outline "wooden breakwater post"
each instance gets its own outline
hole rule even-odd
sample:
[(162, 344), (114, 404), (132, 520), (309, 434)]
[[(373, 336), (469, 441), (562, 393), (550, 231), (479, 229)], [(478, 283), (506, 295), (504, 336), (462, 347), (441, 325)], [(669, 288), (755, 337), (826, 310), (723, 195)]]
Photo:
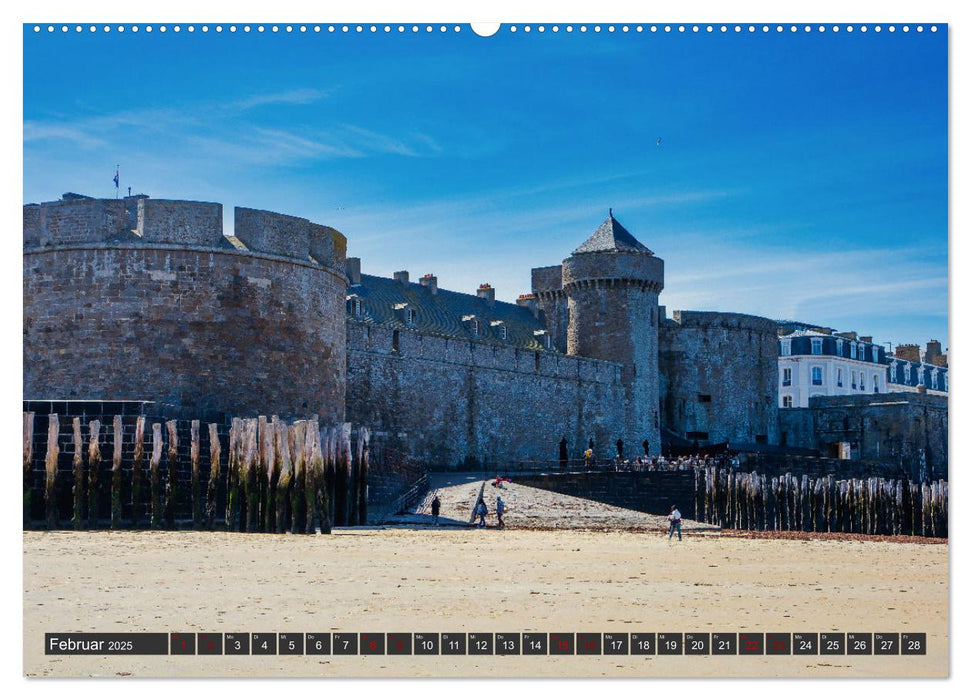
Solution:
[(177, 492), (178, 464), (178, 442), (177, 423), (174, 419), (166, 422), (168, 437), (168, 470), (164, 493), (164, 504), (165, 524), (166, 528), (171, 530), (175, 529), (175, 516)]
[(99, 420), (92, 420), (89, 424), (89, 433), (87, 483), (88, 499), (88, 528), (97, 528), (99, 517), (99, 500), (100, 496), (99, 481), (99, 474), (101, 459), (101, 453), (99, 443), (101, 424)]
[(276, 514), (276, 533), (285, 533), (288, 523), (288, 504), (289, 489), (293, 476), (293, 470), (290, 455), (290, 444), (289, 433), (285, 421), (274, 421), (276, 451), (278, 459), (278, 469), (279, 473), (277, 483), (275, 504)]
[(75, 417), (72, 422), (73, 434), (72, 442), (73, 446), (72, 471), (73, 477), (72, 492), (73, 500), (72, 523), (75, 530), (80, 530), (85, 527), (84, 514), (85, 479), (83, 454), (84, 450), (84, 445), (81, 428), (81, 421), (79, 417)]
[(258, 419), (245, 419), (244, 425), (245, 440), (242, 471), (245, 497), (246, 526), (244, 531), (254, 533), (260, 531), (259, 514), (260, 497), (257, 477), (258, 467)]
[(348, 429), (347, 438), (347, 447), (350, 458), (348, 469), (348, 525), (359, 525), (359, 519), (358, 510), (359, 504), (358, 493), (359, 467), (360, 463), (362, 446), (360, 440), (360, 433), (356, 444), (352, 443), (350, 431)]
[(331, 518), (329, 497), (326, 474), (327, 470), (326, 457), (327, 444), (325, 440), (325, 433), (317, 426), (315, 438), (316, 439), (313, 458), (313, 469), (317, 512), (320, 525), (320, 534), (331, 534)]
[(204, 519), (200, 475), (200, 420), (192, 420), (190, 426), (190, 467), (191, 471), (190, 482), (191, 503), (193, 527), (196, 531), (202, 529)]
[(266, 484), (265, 495), (265, 504), (263, 510), (263, 531), (269, 533), (275, 532), (275, 493), (278, 477), (278, 462), (276, 449), (275, 424), (279, 419), (274, 414), (268, 423), (265, 417), (261, 417), (261, 432), (265, 457)]
[(367, 504), (368, 482), (368, 473), (370, 469), (370, 430), (362, 426), (359, 430), (359, 438), (361, 445), (358, 475), (358, 524), (366, 526), (368, 513)]
[(316, 490), (316, 446), (319, 440), (319, 420), (315, 417), (307, 422), (305, 433), (305, 439), (304, 456), (305, 460), (304, 477), (305, 523), (304, 533), (309, 534), (316, 534), (317, 497)]
[(209, 423), (210, 460), (210, 474), (207, 488), (205, 512), (206, 527), (209, 531), (214, 529), (217, 493), (220, 479), (220, 471), (221, 448), (217, 423)]
[(297, 534), (306, 533), (306, 512), (304, 502), (304, 490), (306, 475), (305, 443), (307, 422), (300, 420), (293, 423), (290, 434), (293, 459), (293, 475), (290, 493), (291, 499), (291, 534)]
[(241, 441), (242, 421), (238, 418), (232, 418), (229, 434), (229, 445), (227, 467), (227, 482), (226, 513), (225, 518), (227, 531), (238, 531), (239, 525), (240, 476), (239, 471), (240, 449), (239, 445)]
[(328, 496), (328, 501), (330, 505), (331, 521), (332, 526), (337, 525), (337, 459), (338, 461), (337, 449), (336, 428), (332, 426), (327, 429), (327, 446), (325, 480)]
[(33, 448), (34, 412), (23, 412), (23, 524), (25, 528), (29, 525), (31, 515), (33, 484), (32, 462), (33, 458)]
[(60, 451), (58, 443), (59, 427), (59, 418), (57, 414), (49, 414), (47, 448), (45, 459), (45, 489), (44, 493), (45, 505), (45, 518), (48, 530), (58, 529), (56, 493), (57, 464)]
[(132, 526), (137, 528), (141, 520), (140, 513), (143, 505), (142, 498), (142, 487), (144, 479), (143, 472), (145, 416), (138, 416), (136, 420), (132, 464)]
[(162, 525), (161, 469), (162, 447), (162, 423), (152, 423), (152, 451), (149, 466), (150, 477), (151, 525), (152, 529), (161, 529)]
[(258, 532), (272, 532), (267, 526), (267, 499), (269, 492), (269, 470), (268, 463), (272, 456), (272, 441), (268, 441), (268, 429), (266, 416), (257, 416), (257, 454), (256, 471), (258, 510)]
[(121, 415), (115, 415), (113, 419), (113, 449), (110, 486), (111, 494), (110, 525), (111, 529), (120, 529), (122, 520), (122, 498), (121, 494), (122, 474), (123, 423)]

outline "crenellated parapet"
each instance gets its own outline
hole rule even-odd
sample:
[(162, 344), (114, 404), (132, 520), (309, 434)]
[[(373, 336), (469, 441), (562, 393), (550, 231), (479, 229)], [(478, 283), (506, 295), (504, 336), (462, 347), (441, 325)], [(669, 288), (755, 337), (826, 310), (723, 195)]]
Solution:
[(223, 231), (223, 204), (209, 202), (155, 199), (142, 194), (118, 199), (99, 199), (68, 193), (57, 201), (23, 205), (23, 244), (25, 250), (107, 246), (171, 246), (245, 252), (292, 259), (309, 264), (317, 264), (343, 274), (347, 239), (335, 229), (295, 216), (239, 207), (235, 208), (234, 237), (227, 237)]

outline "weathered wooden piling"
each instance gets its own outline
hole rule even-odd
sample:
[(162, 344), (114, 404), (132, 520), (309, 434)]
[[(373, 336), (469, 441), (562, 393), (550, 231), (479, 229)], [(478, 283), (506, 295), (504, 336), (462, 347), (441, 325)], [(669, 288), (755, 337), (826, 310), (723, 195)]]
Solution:
[(84, 446), (81, 429), (81, 420), (76, 416), (73, 420), (73, 452), (72, 465), (73, 481), (72, 490), (73, 502), (72, 523), (75, 530), (80, 530), (85, 527), (84, 514), (85, 479), (83, 454)]
[(245, 442), (242, 473), (244, 481), (246, 520), (245, 532), (254, 533), (260, 530), (259, 518), (259, 508), (260, 498), (257, 475), (258, 469), (258, 419), (246, 419), (244, 422)]
[(368, 511), (367, 506), (368, 484), (368, 474), (370, 467), (370, 431), (366, 428), (362, 426), (359, 433), (362, 445), (360, 463), (358, 474), (359, 481), (358, 486), (358, 497), (359, 501), (358, 510), (358, 524), (363, 525), (367, 524)]
[(304, 479), (305, 527), (303, 531), (307, 534), (316, 534), (316, 509), (317, 505), (315, 476), (316, 444), (319, 439), (319, 424), (316, 417), (307, 422), (305, 433), (304, 461), (305, 459)]
[(144, 447), (144, 440), (145, 416), (137, 416), (136, 421), (132, 462), (132, 526), (137, 528), (141, 520), (142, 500), (142, 487), (144, 479), (143, 473)]
[(153, 423), (152, 428), (153, 433), (152, 442), (152, 450), (149, 467), (150, 475), (151, 525), (153, 529), (161, 529), (163, 520), (162, 505), (161, 463), (162, 453), (162, 423)]
[(87, 483), (88, 501), (88, 528), (97, 528), (100, 514), (99, 501), (100, 497), (99, 480), (99, 474), (101, 459), (101, 453), (99, 443), (101, 424), (99, 420), (92, 420), (89, 424), (89, 433)]
[(293, 469), (290, 457), (290, 443), (288, 427), (284, 421), (274, 421), (276, 451), (278, 460), (278, 468), (279, 472), (276, 491), (276, 533), (282, 533), (286, 532), (288, 521), (288, 506), (289, 490), (293, 476)]
[(209, 423), (210, 460), (210, 474), (207, 488), (205, 514), (207, 530), (213, 530), (215, 525), (216, 502), (221, 471), (220, 466), (221, 448), (217, 423)]
[(320, 525), (320, 534), (331, 534), (331, 518), (329, 496), (326, 475), (326, 460), (325, 453), (327, 449), (326, 439), (326, 433), (318, 428), (313, 459), (313, 467), (317, 513)]
[(47, 448), (45, 460), (45, 489), (44, 493), (45, 503), (45, 517), (48, 530), (57, 529), (59, 525), (57, 511), (56, 493), (57, 465), (60, 451), (58, 443), (59, 427), (59, 418), (57, 414), (49, 414)]
[(263, 519), (263, 531), (269, 533), (276, 532), (276, 519), (275, 495), (278, 478), (278, 459), (276, 447), (276, 424), (279, 419), (276, 415), (270, 417), (270, 423), (263, 419), (262, 432), (266, 457), (266, 482), (265, 501)]
[(177, 423), (174, 419), (166, 422), (168, 437), (168, 471), (164, 494), (164, 502), (165, 524), (167, 529), (175, 529), (175, 515), (177, 492), (178, 460), (178, 442)]
[(267, 527), (268, 517), (267, 509), (268, 501), (268, 460), (272, 458), (272, 440), (268, 440), (268, 429), (266, 416), (257, 416), (257, 441), (258, 449), (257, 453), (256, 472), (258, 508), (258, 530), (264, 533), (273, 531)]
[(28, 525), (31, 517), (33, 486), (33, 473), (32, 469), (33, 451), (34, 412), (23, 412), (23, 522), (25, 529)]
[(116, 415), (113, 419), (113, 448), (111, 474), (111, 500), (110, 523), (111, 529), (120, 529), (122, 522), (122, 498), (121, 494), (122, 474), (123, 425), (121, 415)]
[(193, 529), (198, 530), (202, 529), (204, 520), (200, 476), (200, 420), (192, 420), (190, 426), (190, 466), (191, 470), (190, 481), (190, 488)]
[(231, 422), (229, 434), (229, 444), (227, 468), (227, 488), (225, 521), (227, 530), (233, 532), (238, 531), (239, 527), (240, 495), (240, 447), (242, 427), (242, 420), (234, 417)]
[(294, 422), (291, 428), (291, 445), (293, 461), (293, 478), (290, 492), (291, 500), (291, 534), (305, 533), (306, 529), (305, 520), (306, 512), (304, 504), (304, 491), (306, 463), (305, 452), (306, 421), (299, 420)]

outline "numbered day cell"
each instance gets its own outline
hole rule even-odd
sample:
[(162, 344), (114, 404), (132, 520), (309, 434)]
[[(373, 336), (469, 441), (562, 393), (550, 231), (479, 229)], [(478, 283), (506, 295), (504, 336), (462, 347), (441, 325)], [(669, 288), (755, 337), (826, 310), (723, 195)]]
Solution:
[(576, 638), (576, 650), (578, 655), (602, 655), (602, 635), (599, 633), (577, 633)]
[(443, 633), (441, 636), (441, 653), (444, 655), (467, 655), (467, 637), (466, 633)]
[(739, 646), (739, 655), (761, 655), (765, 653), (764, 633), (755, 633), (745, 632), (739, 634), (738, 644)]
[(522, 654), (526, 655), (548, 655), (548, 633), (542, 633), (528, 632), (523, 634), (522, 640), (523, 646)]
[(361, 655), (385, 655), (385, 635), (382, 633), (360, 633), (359, 647)]
[(494, 637), (493, 633), (468, 633), (468, 653), (471, 655), (494, 655)]
[(223, 655), (223, 633), (197, 633), (198, 655)]
[(332, 638), (332, 653), (336, 655), (357, 655), (358, 651), (358, 635), (353, 633), (333, 633)]
[(792, 653), (796, 655), (819, 655), (819, 633), (793, 633)]
[(253, 655), (277, 655), (277, 633), (252, 633), (251, 638)]
[(329, 655), (331, 652), (331, 636), (328, 631), (323, 633), (307, 633), (305, 647), (307, 655)]
[(901, 633), (901, 654), (908, 655), (925, 655), (927, 643), (926, 638), (926, 633)]
[(767, 633), (765, 643), (765, 653), (769, 655), (790, 655), (792, 652), (792, 633)]
[(412, 655), (412, 634), (408, 633), (387, 633), (387, 651), (388, 655)]
[(679, 655), (683, 654), (684, 640), (684, 635), (681, 633), (657, 633), (657, 653), (661, 655)]
[(250, 655), (250, 633), (225, 633), (225, 655)]
[(738, 652), (738, 637), (737, 633), (712, 633), (712, 655), (736, 655)]
[(440, 650), (440, 639), (438, 633), (415, 633), (413, 636), (413, 645), (414, 653), (418, 655), (438, 655)]
[(684, 653), (688, 655), (706, 655), (710, 654), (711, 642), (710, 633), (685, 633), (684, 638)]
[(549, 638), (550, 655), (570, 655), (575, 654), (575, 633), (550, 633)]
[(631, 655), (652, 655), (656, 653), (656, 633), (631, 633), (630, 640)]
[(195, 655), (196, 651), (196, 637), (195, 633), (170, 633), (170, 653), (173, 655)]
[(871, 655), (873, 644), (872, 633), (847, 633), (847, 654), (854, 655)]
[(495, 644), (496, 654), (501, 655), (519, 655), (521, 652), (521, 637), (520, 633), (495, 633)]
[(604, 633), (603, 638), (603, 645), (604, 653), (608, 655), (630, 655), (630, 633)]
[(304, 655), (304, 633), (279, 633), (278, 638), (278, 646), (280, 655)]
[(879, 655), (898, 655), (900, 652), (900, 637), (899, 633), (874, 633), (874, 654)]
[(819, 653), (823, 655), (844, 655), (846, 652), (846, 637), (845, 633), (838, 633), (829, 632), (825, 633), (820, 633), (820, 649)]

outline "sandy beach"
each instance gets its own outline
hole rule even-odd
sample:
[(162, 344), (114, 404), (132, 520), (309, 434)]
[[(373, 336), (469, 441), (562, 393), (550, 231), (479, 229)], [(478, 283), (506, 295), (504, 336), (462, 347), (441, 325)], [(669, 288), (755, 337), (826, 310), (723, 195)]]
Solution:
[[(24, 674), (30, 676), (99, 676), (104, 677), (227, 676), (374, 677), (403, 676), (499, 677), (798, 676), (945, 676), (948, 672), (947, 545), (865, 541), (757, 539), (705, 532), (670, 541), (658, 532), (567, 530), (549, 531), (402, 527), (339, 530), (331, 537), (189, 532), (24, 532)], [(67, 631), (114, 632), (524, 632), (742, 632), (927, 632), (927, 656), (486, 656), (274, 656), (116, 657), (44, 656), (43, 633)]]

